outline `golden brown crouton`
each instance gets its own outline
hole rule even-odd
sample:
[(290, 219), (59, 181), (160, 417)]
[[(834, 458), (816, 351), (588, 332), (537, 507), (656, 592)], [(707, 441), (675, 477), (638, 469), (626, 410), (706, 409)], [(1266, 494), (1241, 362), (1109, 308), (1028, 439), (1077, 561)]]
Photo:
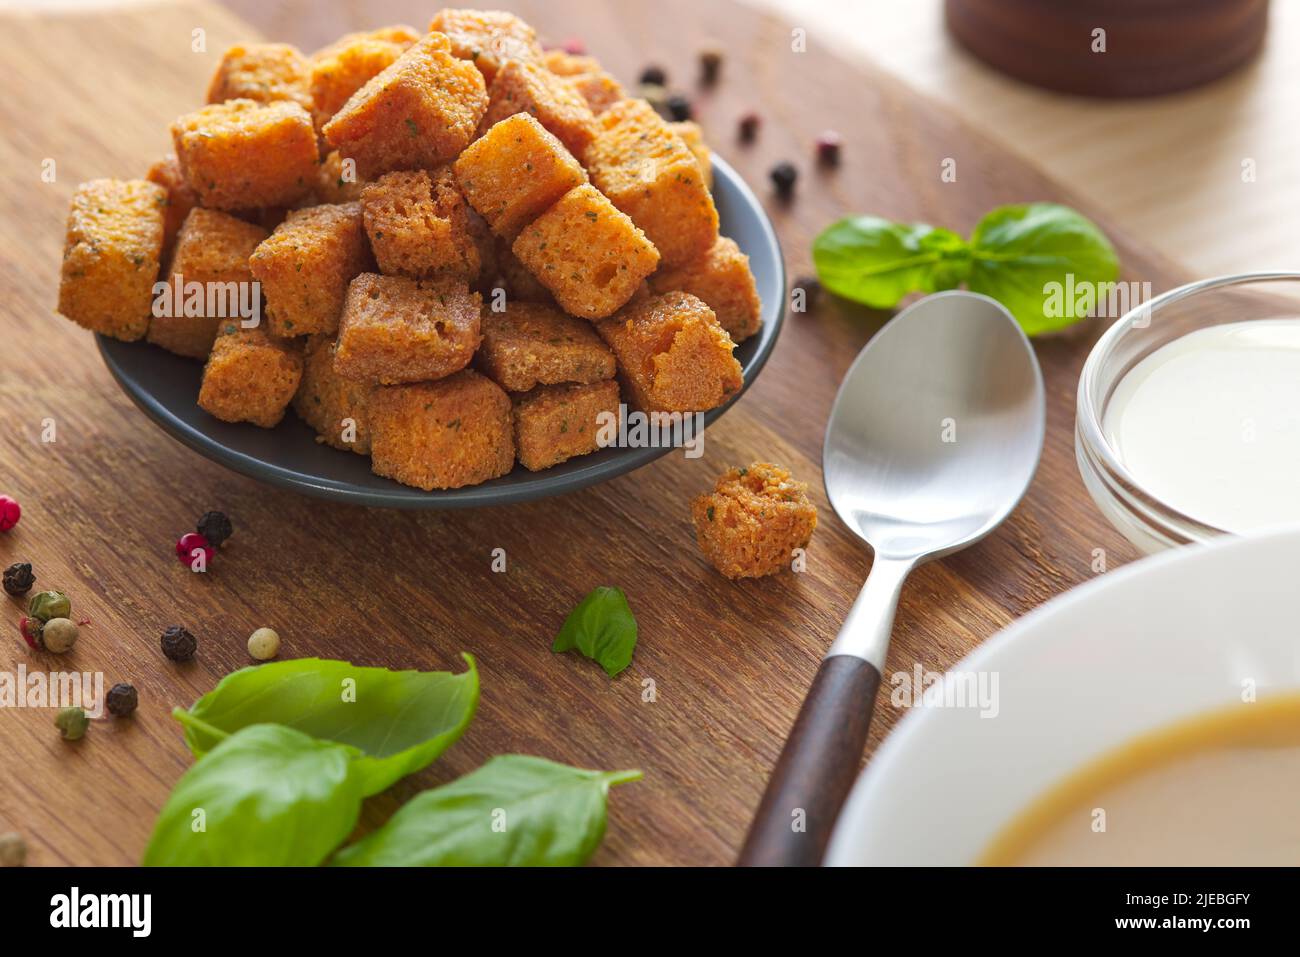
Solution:
[(444, 9), (436, 14), (430, 22), (429, 29), (446, 35), (456, 56), (472, 62), (482, 73), (486, 83), (491, 83), (501, 66), (511, 60), (540, 61), (542, 53), (533, 28), (513, 14), (501, 11), (465, 9)]
[(766, 463), (755, 463), (745, 468), (733, 468), (719, 478), (712, 493), (696, 497), (690, 506), (700, 548), (711, 563), (725, 576), (732, 579), (764, 576), (776, 573), (791, 566), (795, 550), (807, 548), (817, 523), (816, 507), (807, 499), (805, 483), (794, 481), (785, 469)]
[(299, 385), (302, 369), (302, 357), (292, 345), (271, 336), (262, 328), (241, 329), (235, 321), (228, 321), (220, 330), (204, 368), (198, 401), (199, 406), (218, 419), (229, 422), (248, 422), (266, 428), (274, 427), (282, 418)]
[(525, 302), (509, 302), (504, 312), (483, 311), (481, 323), (483, 340), (476, 359), (481, 370), (509, 392), (524, 392), (537, 386), (569, 382), (586, 383), (613, 378), (616, 370), (613, 354), (589, 322), (568, 316), (549, 306)]
[(680, 291), (690, 293), (706, 303), (714, 312), (719, 322), (737, 344), (758, 331), (761, 323), (761, 305), (748, 258), (731, 238), (721, 237), (709, 251), (697, 259), (678, 266), (661, 269), (650, 280), (651, 289), (657, 293)]
[(335, 448), (363, 455), (370, 454), (370, 437), (368, 421), (368, 403), (374, 387), (339, 376), (333, 369), (335, 340), (324, 335), (309, 338), (305, 351), (302, 379), (292, 402), (295, 412), (328, 444)]
[(531, 471), (542, 470), (572, 458), (599, 450), (598, 440), (603, 414), (613, 417), (612, 421), (617, 422), (619, 413), (619, 389), (614, 379), (584, 384), (543, 385), (513, 397), (515, 440), (519, 462)]
[(479, 250), (471, 230), (470, 211), (457, 187), (449, 166), (430, 171), (399, 171), (385, 174), (363, 190), (361, 200), (365, 228), (380, 271), (385, 274), (425, 278), (438, 274), (459, 276), (471, 281), (477, 279), (481, 266)]
[(519, 113), (527, 113), (536, 117), (543, 127), (556, 136), (575, 157), (582, 157), (595, 135), (597, 127), (595, 117), (586, 101), (570, 80), (551, 72), (539, 64), (520, 61), (509, 61), (497, 72), (489, 89), (490, 103), (480, 125), (480, 131), (485, 131), (498, 122)]
[(232, 46), (226, 50), (209, 86), (206, 102), (213, 104), (235, 99), (247, 99), (265, 103), (281, 100), (294, 101), (310, 112), (313, 103), (308, 90), (308, 62), (296, 47), (281, 42)]

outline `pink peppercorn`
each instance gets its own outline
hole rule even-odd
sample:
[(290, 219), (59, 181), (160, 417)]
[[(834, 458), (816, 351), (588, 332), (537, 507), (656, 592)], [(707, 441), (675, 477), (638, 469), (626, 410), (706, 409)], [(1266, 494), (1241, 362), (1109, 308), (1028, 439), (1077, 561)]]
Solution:
[(43, 622), (39, 619), (24, 616), (19, 619), (19, 628), (21, 636), (29, 647), (34, 650), (40, 650), (38, 638), (40, 631), (43, 627)]
[(17, 525), (21, 516), (21, 508), (18, 502), (9, 496), (0, 494), (0, 531), (7, 532)]
[(575, 56), (586, 55), (586, 47), (584, 42), (581, 38), (575, 37), (570, 37), (563, 42), (562, 47), (565, 53)]
[(212, 547), (204, 536), (196, 532), (191, 532), (182, 536), (176, 543), (176, 553), (182, 564), (192, 568), (196, 550), (202, 550), (205, 568), (210, 564), (214, 553)]
[(826, 130), (816, 140), (817, 159), (824, 165), (835, 166), (839, 164), (843, 140), (840, 134), (832, 130)]

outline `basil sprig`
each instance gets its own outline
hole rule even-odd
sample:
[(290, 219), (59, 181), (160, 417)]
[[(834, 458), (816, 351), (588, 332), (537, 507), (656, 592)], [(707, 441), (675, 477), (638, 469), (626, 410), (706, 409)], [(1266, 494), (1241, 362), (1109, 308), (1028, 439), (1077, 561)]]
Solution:
[(228, 674), (214, 689), (177, 717), (184, 723), (186, 742), (196, 757), (201, 757), (226, 735), (252, 724), (271, 723), (292, 727), (312, 737), (349, 745), (360, 751), (356, 771), (367, 797), (384, 790), (401, 778), (430, 764), (459, 738), (470, 724), (479, 700), (479, 678), (474, 658), (466, 653), (467, 670), (461, 673), (398, 671), (315, 658), (279, 661), (247, 668)]
[(642, 778), (641, 771), (607, 772), (579, 769), (532, 756), (506, 755), (491, 759), (479, 769), (451, 783), (422, 793), (397, 811), (386, 825), (338, 854), (333, 863), (340, 866), (570, 866), (584, 864), (602, 840), (606, 824), (606, 799), (610, 786)]
[(874, 308), (893, 308), (908, 294), (956, 288), (960, 284), (1002, 302), (1030, 336), (1060, 329), (1083, 318), (1075, 310), (1051, 310), (1052, 284), (1058, 284), (1055, 302), (1071, 276), (1075, 288), (1114, 282), (1118, 275), (1118, 257), (1106, 236), (1093, 222), (1069, 207), (1048, 202), (998, 206), (980, 221), (968, 242), (951, 231), (922, 224), (903, 224), (872, 216), (845, 217), (829, 226), (814, 241), (813, 258), (820, 281), (830, 292)]

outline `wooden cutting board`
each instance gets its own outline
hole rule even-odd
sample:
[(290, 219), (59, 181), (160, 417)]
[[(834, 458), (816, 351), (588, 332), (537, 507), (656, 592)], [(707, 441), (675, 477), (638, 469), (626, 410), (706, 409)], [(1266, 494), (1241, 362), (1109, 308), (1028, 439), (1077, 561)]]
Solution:
[[(424, 3), (237, 3), (238, 14), (198, 1), (61, 16), (0, 15), (0, 58), (9, 65), (7, 95), (0, 102), (0, 223), (4, 360), (0, 370), (0, 490), (23, 503), (23, 522), (0, 540), (0, 564), (33, 561), (41, 587), (63, 587), (90, 624), (70, 656), (31, 655), (9, 623), (0, 646), (0, 669), (96, 671), (138, 687), (142, 706), (133, 720), (96, 722), (78, 745), (60, 741), (48, 710), (0, 711), (0, 828), (25, 834), (32, 864), (124, 864), (138, 861), (158, 810), (190, 759), (170, 713), (248, 662), (244, 641), (258, 625), (278, 628), (286, 657), (317, 655), (397, 668), (460, 668), (458, 652), (471, 651), (482, 665), (482, 705), (466, 737), (435, 765), (368, 803), (362, 825), (371, 828), (417, 791), (467, 772), (499, 752), (526, 752), (593, 768), (643, 767), (645, 780), (614, 791), (607, 839), (594, 860), (606, 864), (726, 864), (732, 860), (805, 689), (870, 565), (867, 551), (840, 525), (823, 496), (819, 463), (823, 429), (839, 378), (887, 315), (829, 301), (789, 320), (770, 364), (740, 404), (709, 430), (702, 460), (673, 454), (633, 474), (561, 499), (472, 512), (389, 512), (318, 502), (228, 472), (164, 436), (115, 388), (88, 334), (53, 314), (68, 197), (83, 178), (139, 176), (168, 146), (168, 122), (199, 103), (223, 48), (263, 36), (313, 49), (344, 32), (402, 20), (423, 27), (432, 8)], [(493, 2), (519, 11), (552, 41), (579, 35), (619, 78), (633, 85), (643, 65), (657, 62), (693, 97), (709, 140), (762, 195), (780, 235), (792, 277), (809, 271), (810, 239), (829, 221), (853, 211), (922, 220), (965, 231), (1000, 202), (1073, 198), (945, 109), (872, 69), (839, 61), (809, 36), (806, 53), (792, 50), (791, 27), (727, 2)], [(1099, 548), (1111, 568), (1135, 556), (1089, 500), (1075, 469), (1072, 432), (1077, 374), (1102, 322), (1036, 344), (1048, 391), (1048, 431), (1041, 469), (1023, 505), (981, 545), (915, 573), (903, 596), (887, 673), (945, 669), (1012, 619), (1091, 576)], [(805, 573), (734, 584), (718, 576), (696, 550), (687, 505), (729, 464), (781, 462), (808, 483), (822, 516)], [(613, 682), (589, 660), (551, 654), (549, 643), (571, 607), (595, 585), (622, 586), (640, 622), (634, 665)], [(207, 575), (194, 575), (176, 561), (172, 544), (207, 508), (225, 509), (238, 529)], [(1109, 226), (1129, 277), (1165, 289), (1183, 279), (1178, 268)], [(200, 637), (197, 661), (178, 668), (159, 654), (159, 632), (179, 622)], [(708, 92), (694, 88), (696, 52), (706, 43), (726, 52), (722, 83)], [(829, 127), (845, 136), (843, 166), (820, 172), (811, 160), (814, 136)], [(803, 171), (792, 204), (772, 199), (766, 170), (789, 158)], [(734, 136), (738, 116), (751, 109), (764, 117), (758, 142), (741, 147)], [(870, 737), (872, 750), (904, 712), (883, 699)], [(508, 572), (490, 571), (494, 548), (507, 550)], [(939, 178), (946, 157), (957, 161), (956, 183)], [(23, 606), (6, 597), (5, 614), (15, 623)], [(55, 161), (56, 181), (42, 181), (43, 161)], [(207, 52), (191, 49), (200, 28)], [(57, 441), (41, 441), (50, 419)]]

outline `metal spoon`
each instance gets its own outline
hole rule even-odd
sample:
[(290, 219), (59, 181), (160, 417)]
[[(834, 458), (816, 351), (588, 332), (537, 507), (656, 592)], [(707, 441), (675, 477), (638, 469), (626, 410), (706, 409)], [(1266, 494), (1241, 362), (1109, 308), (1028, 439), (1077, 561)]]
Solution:
[(842, 382), (830, 416), (823, 452), (824, 485), (836, 513), (875, 553), (869, 576), (818, 671), (773, 772), (739, 858), (740, 865), (819, 865), (838, 813), (859, 767), (903, 581), (917, 565), (952, 553), (985, 537), (1005, 519), (1022, 497), (1037, 467), (1044, 437), (1045, 401), (1040, 367), (1024, 333), (1004, 307), (988, 297), (960, 290), (931, 295), (899, 313), (862, 350)]

